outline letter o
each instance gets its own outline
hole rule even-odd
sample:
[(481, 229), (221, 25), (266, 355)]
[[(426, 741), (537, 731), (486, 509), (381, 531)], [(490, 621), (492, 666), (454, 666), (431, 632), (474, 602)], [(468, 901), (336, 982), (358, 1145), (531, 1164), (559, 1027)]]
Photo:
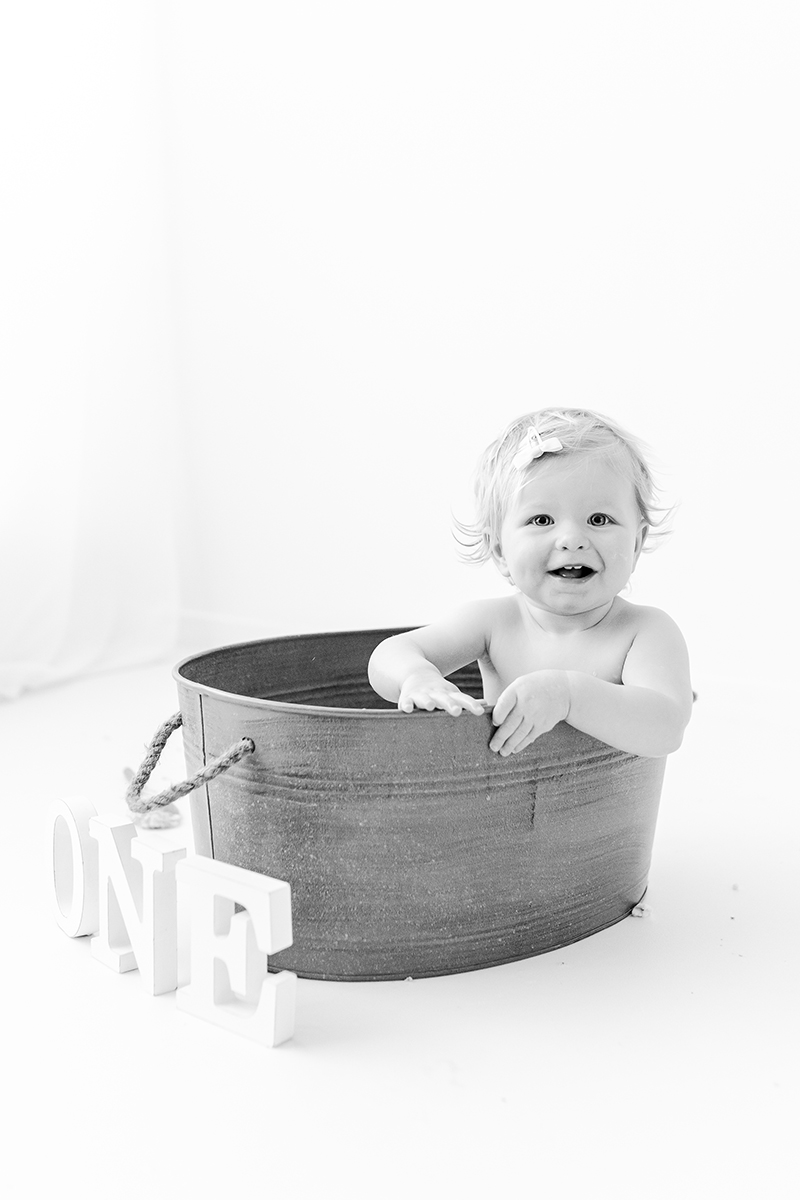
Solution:
[(98, 866), (97, 845), (89, 832), (89, 819), (97, 815), (94, 806), (82, 797), (56, 801), (49, 810), (47, 833), (53, 885), (52, 892), (56, 920), (60, 928), (71, 938), (95, 934), (99, 929), (98, 907)]

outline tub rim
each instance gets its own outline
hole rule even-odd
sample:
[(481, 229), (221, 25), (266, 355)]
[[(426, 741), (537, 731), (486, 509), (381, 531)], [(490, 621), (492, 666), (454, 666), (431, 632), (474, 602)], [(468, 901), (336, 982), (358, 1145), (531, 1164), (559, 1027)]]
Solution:
[[(242, 704), (246, 706), (269, 711), (304, 714), (313, 714), (360, 719), (414, 719), (421, 716), (453, 719), (443, 710), (414, 710), (410, 714), (396, 709), (344, 708), (333, 706), (311, 705), (249, 696), (224, 690), (186, 678), (180, 671), (189, 664), (231, 650), (242, 650), (267, 643), (299, 641), (303, 639), (343, 636), (350, 634), (384, 634), (389, 637), (423, 627), (418, 625), (391, 628), (330, 630), (313, 633), (292, 634), (230, 643), (204, 651), (186, 656), (172, 668), (172, 676), (176, 683), (202, 695), (210, 695), (224, 702)], [(487, 704), (484, 715), (490, 712), (492, 706)]]

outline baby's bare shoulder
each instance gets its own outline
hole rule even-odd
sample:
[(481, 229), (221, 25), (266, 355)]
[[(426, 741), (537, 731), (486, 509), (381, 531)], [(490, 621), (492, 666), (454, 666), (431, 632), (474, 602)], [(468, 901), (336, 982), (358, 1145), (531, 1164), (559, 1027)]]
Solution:
[(447, 620), (453, 626), (464, 626), (482, 629), (488, 634), (501, 627), (508, 627), (518, 616), (518, 607), (515, 596), (499, 598), (483, 598), (467, 602), (448, 615)]
[(679, 629), (675, 621), (664, 611), (655, 607), (636, 604), (618, 597), (616, 602), (614, 616), (620, 627), (628, 629), (632, 634), (649, 633), (657, 634), (680, 633)]

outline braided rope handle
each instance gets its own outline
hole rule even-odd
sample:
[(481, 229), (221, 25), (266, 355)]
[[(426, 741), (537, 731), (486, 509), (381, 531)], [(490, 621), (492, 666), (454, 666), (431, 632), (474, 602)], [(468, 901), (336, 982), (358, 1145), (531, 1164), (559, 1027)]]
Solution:
[(145, 758), (129, 785), (125, 797), (129, 809), (135, 813), (144, 813), (167, 805), (187, 794), (226, 771), (237, 762), (255, 750), (255, 743), (249, 738), (243, 738), (218, 757), (207, 764), (188, 779), (172, 786), (152, 797), (143, 800), (141, 794), (142, 790), (157, 763), (167, 741), (173, 732), (182, 725), (182, 717), (179, 711), (162, 724), (149, 744)]

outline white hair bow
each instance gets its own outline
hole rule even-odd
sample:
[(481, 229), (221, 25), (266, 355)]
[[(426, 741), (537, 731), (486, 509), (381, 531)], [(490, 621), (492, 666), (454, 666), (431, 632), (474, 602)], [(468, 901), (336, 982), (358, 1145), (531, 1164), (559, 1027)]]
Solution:
[(512, 460), (512, 466), (518, 470), (523, 470), (533, 461), (546, 453), (555, 453), (563, 450), (563, 445), (557, 437), (551, 437), (543, 440), (536, 428), (530, 426), (527, 431), (525, 440), (522, 444)]

